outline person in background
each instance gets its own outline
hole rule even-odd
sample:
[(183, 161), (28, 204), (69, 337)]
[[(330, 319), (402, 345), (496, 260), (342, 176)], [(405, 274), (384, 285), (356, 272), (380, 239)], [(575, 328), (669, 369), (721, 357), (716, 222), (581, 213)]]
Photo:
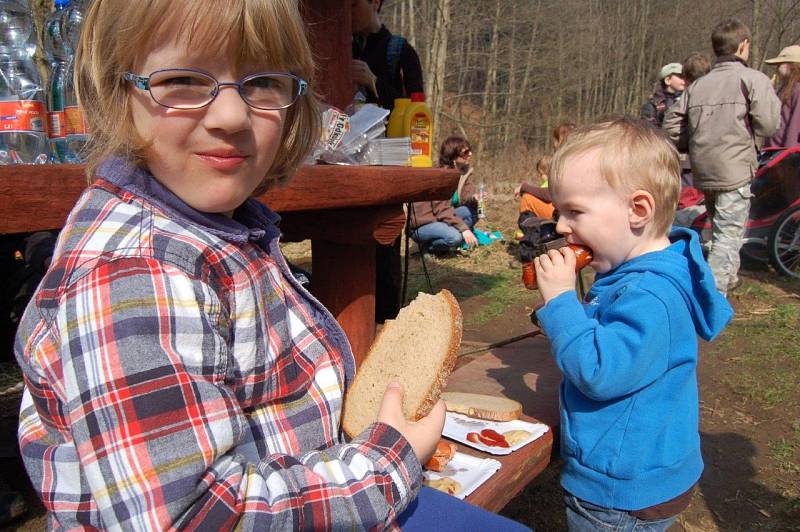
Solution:
[(737, 19), (726, 19), (713, 29), (711, 38), (716, 60), (710, 72), (697, 80), (687, 90), (663, 125), (672, 141), (679, 145), (687, 139), (694, 186), (704, 194), (706, 207), (711, 221), (712, 233), (708, 261), (715, 278), (717, 287), (724, 295), (739, 286), (740, 251), (752, 195), (750, 185), (757, 166), (756, 136), (772, 137), (779, 127), (781, 104), (768, 78), (762, 73), (747, 66), (751, 40), (750, 29)]
[(537, 183), (522, 183), (516, 187), (514, 192), (515, 198), (520, 198), (519, 213), (531, 213), (535, 216), (541, 218), (552, 218), (554, 210), (551, 200), (548, 185), (548, 179), (552, 157), (551, 155), (544, 155), (536, 163)]
[[(679, 203), (679, 211), (689, 205), (686, 203), (690, 201), (692, 206), (697, 198), (702, 198), (702, 194), (693, 187), (693, 181), (691, 169), (691, 165), (688, 154), (688, 144), (685, 138), (680, 142), (676, 143), (679, 153), (681, 164), (681, 178), (683, 190), (686, 190), (686, 196), (682, 193), (682, 197)], [(682, 64), (683, 76), (687, 87), (710, 71), (711, 65), (708, 56), (702, 52), (691, 52), (684, 60)], [(677, 106), (673, 103), (664, 114), (664, 123), (668, 120), (672, 113), (674, 113)], [(688, 213), (682, 213), (681, 214), (688, 215)]]
[(472, 229), (478, 221), (478, 208), (479, 196), (473, 180), (474, 169), (471, 164), (473, 153), (469, 142), (461, 136), (450, 136), (444, 140), (440, 148), (439, 166), (457, 169), (461, 174), (457, 188), (452, 198), (451, 203), (456, 214)]
[(351, 71), (353, 81), (363, 89), (367, 103), (376, 103), (385, 109), (393, 110), (395, 98), (406, 98), (416, 92), (424, 92), (423, 75), (420, 61), (417, 53), (405, 38), (394, 35), (381, 23), (379, 14), (384, 0), (352, 0), (353, 57)]
[[(410, 223), (408, 230), (423, 252), (430, 252), (437, 255), (442, 255), (459, 250), (464, 243), (469, 248), (477, 246), (478, 242), (472, 230), (477, 218), (466, 204), (454, 209), (451, 199), (416, 202), (411, 204)], [(467, 141), (461, 137), (449, 137), (440, 145), (439, 167), (464, 168), (471, 158), (471, 149)], [(468, 194), (470, 193), (458, 192), (459, 196)]]
[(566, 140), (571, 131), (576, 128), (576, 124), (571, 122), (565, 122), (558, 125), (553, 129), (552, 134), (553, 150), (556, 151)]
[(661, 127), (663, 122), (665, 113), (680, 96), (685, 88), (685, 81), (683, 75), (682, 65), (679, 63), (670, 63), (663, 66), (659, 72), (657, 85), (653, 93), (648, 100), (642, 107), (640, 114), (641, 117), (657, 127)]
[(800, 45), (794, 45), (783, 48), (778, 56), (765, 60), (767, 64), (777, 65), (777, 84), (775, 88), (781, 102), (781, 123), (775, 135), (767, 139), (764, 144), (765, 147), (788, 147), (800, 144)]
[[(352, 78), (366, 98), (366, 103), (376, 103), (385, 109), (393, 110), (395, 98), (409, 97), (413, 92), (424, 92), (422, 68), (416, 51), (403, 37), (392, 35), (380, 21), (379, 14), (384, 0), (351, 0), (352, 30), (352, 55), (351, 72)], [(401, 244), (399, 236), (391, 245), (376, 244), (376, 271), (375, 322), (382, 323), (397, 316), (400, 306), (400, 288), (402, 273), (400, 249)]]
[(692, 52), (682, 61), (682, 71), (686, 88), (695, 81), (709, 72), (711, 68), (711, 63), (707, 55), (702, 52)]
[(564, 463), (560, 480), (565, 492), (567, 525), (570, 531), (625, 530), (666, 531), (689, 504), (703, 470), (700, 436), (697, 372), (698, 335), (709, 342), (718, 336), (734, 315), (731, 307), (717, 290), (694, 231), (683, 228), (669, 231), (679, 192), (679, 164), (676, 150), (658, 131), (639, 120), (623, 118), (577, 129), (554, 157), (549, 187), (560, 216), (555, 229), (570, 243), (591, 247), (596, 280), (583, 301), (576, 293), (575, 253), (568, 246), (534, 258), (538, 286), (545, 303), (536, 313), (542, 329), (551, 340), (551, 351), (563, 375), (560, 391), (561, 452)]

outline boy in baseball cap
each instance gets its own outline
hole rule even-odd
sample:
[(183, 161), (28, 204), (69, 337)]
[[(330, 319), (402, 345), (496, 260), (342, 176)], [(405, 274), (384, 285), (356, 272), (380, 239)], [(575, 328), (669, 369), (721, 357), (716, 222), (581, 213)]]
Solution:
[(657, 127), (661, 127), (666, 110), (679, 98), (685, 87), (685, 81), (683, 75), (681, 63), (670, 63), (665, 65), (660, 69), (658, 77), (658, 82), (653, 94), (643, 106), (640, 113), (641, 117)]

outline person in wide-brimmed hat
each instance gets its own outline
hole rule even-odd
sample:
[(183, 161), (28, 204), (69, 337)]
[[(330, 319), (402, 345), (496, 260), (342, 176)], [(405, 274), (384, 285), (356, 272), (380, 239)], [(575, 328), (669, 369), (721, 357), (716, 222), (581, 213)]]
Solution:
[(800, 45), (791, 45), (782, 49), (779, 55), (764, 62), (770, 64), (777, 65), (776, 91), (782, 103), (781, 114), (781, 124), (776, 134), (765, 141), (765, 146), (782, 147), (787, 147), (800, 144), (800, 82)]

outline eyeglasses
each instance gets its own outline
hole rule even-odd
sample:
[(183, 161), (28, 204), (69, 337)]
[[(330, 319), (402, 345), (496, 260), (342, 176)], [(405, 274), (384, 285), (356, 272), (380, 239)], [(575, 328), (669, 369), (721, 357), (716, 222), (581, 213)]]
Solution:
[(164, 69), (155, 71), (146, 77), (127, 72), (122, 75), (124, 79), (131, 82), (140, 90), (147, 90), (155, 102), (165, 107), (177, 109), (198, 109), (208, 105), (217, 97), (221, 88), (225, 86), (236, 87), (242, 99), (251, 107), (263, 110), (278, 110), (290, 107), (301, 95), (305, 94), (308, 86), (306, 81), (290, 73), (282, 72), (264, 72), (249, 75), (236, 82), (221, 83), (207, 73), (190, 69)]
[(463, 157), (471, 156), (472, 154), (472, 152), (470, 148), (465, 148), (467, 149), (462, 150), (460, 155)]

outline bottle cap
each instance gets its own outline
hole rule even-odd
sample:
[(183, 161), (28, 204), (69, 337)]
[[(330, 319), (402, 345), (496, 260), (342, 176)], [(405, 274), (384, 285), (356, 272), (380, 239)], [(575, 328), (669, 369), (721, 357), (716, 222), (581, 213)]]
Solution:
[(422, 92), (413, 92), (415, 93), (411, 93), (411, 101), (414, 102), (425, 102), (425, 94)]
[(63, 8), (68, 6), (70, 1), (71, 0), (55, 0), (54, 3), (54, 7), (59, 8)]

